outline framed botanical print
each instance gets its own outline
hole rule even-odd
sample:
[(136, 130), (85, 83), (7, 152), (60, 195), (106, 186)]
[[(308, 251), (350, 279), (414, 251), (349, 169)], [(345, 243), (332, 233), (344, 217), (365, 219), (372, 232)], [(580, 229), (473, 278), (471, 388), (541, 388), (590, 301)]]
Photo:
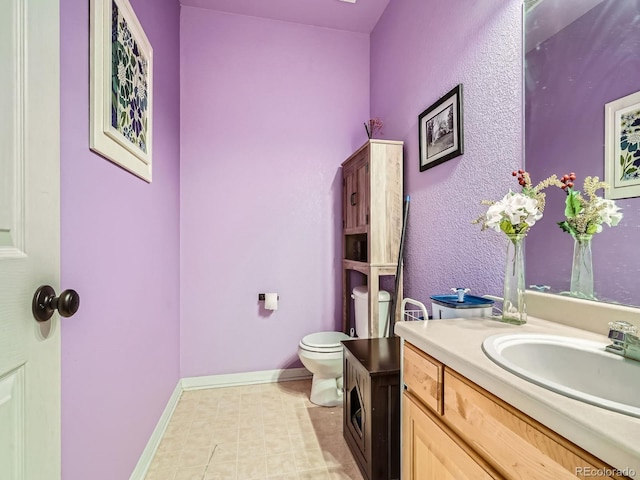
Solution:
[(153, 50), (128, 0), (91, 0), (91, 24), (90, 149), (150, 183), (152, 174)]
[(640, 91), (605, 104), (605, 182), (609, 184), (609, 188), (605, 192), (605, 197), (611, 199), (627, 198), (640, 196)]

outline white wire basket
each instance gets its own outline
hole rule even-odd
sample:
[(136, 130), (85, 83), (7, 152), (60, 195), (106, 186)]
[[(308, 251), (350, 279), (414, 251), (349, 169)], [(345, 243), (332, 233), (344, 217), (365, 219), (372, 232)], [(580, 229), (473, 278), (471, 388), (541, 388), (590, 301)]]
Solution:
[[(402, 321), (419, 321), (428, 320), (429, 317), (428, 312), (424, 304), (420, 301), (409, 298), (404, 298), (401, 304), (402, 312)], [(410, 305), (410, 308), (407, 308), (407, 305)], [(419, 309), (414, 308), (419, 306)]]

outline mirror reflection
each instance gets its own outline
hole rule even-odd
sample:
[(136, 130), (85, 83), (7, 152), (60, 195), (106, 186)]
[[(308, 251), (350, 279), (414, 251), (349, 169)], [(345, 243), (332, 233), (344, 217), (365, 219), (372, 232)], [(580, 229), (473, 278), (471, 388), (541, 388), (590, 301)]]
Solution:
[[(574, 189), (582, 191), (585, 178), (591, 175), (605, 180), (605, 104), (640, 91), (640, 0), (534, 0), (525, 2), (525, 149), (526, 167), (534, 183), (551, 175), (576, 174)], [(616, 227), (603, 225), (602, 231), (593, 235), (591, 244), (594, 296), (596, 300), (640, 306), (640, 287), (637, 280), (640, 275), (640, 197), (615, 199), (624, 216)], [(566, 294), (571, 291), (571, 278), (575, 239), (557, 225), (564, 220), (566, 193), (557, 187), (547, 191), (547, 203), (543, 219), (529, 232), (526, 243), (526, 285), (542, 285), (551, 287), (550, 292)], [(597, 193), (602, 198), (605, 193), (600, 189)]]

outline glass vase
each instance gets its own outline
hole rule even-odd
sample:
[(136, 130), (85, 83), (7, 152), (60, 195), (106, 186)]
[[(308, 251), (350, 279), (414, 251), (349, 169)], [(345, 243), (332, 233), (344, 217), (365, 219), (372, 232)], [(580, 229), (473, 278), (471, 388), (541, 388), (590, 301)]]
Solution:
[(503, 304), (502, 321), (513, 324), (521, 325), (527, 322), (527, 318), (525, 298), (525, 277), (523, 247), (525, 235), (523, 234), (506, 235), (509, 240), (507, 248), (506, 264), (504, 282)]
[(594, 282), (593, 273), (591, 244), (592, 234), (583, 234), (574, 236), (574, 247), (572, 269), (571, 273), (570, 294), (576, 297), (588, 299), (594, 299)]

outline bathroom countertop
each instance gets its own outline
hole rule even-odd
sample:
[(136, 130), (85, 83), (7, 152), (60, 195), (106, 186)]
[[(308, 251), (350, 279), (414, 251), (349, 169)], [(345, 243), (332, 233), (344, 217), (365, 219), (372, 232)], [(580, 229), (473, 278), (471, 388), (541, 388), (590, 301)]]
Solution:
[(561, 324), (530, 317), (527, 324), (519, 326), (507, 324), (490, 318), (477, 318), (400, 322), (395, 327), (396, 334), (495, 395), (617, 469), (622, 470), (632, 470), (630, 477), (640, 479), (640, 419), (611, 411), (563, 396), (527, 381), (509, 372), (496, 364), (485, 355), (481, 346), (486, 337), (497, 334), (522, 333), (540, 333), (569, 336), (605, 342), (609, 340), (605, 336)]

